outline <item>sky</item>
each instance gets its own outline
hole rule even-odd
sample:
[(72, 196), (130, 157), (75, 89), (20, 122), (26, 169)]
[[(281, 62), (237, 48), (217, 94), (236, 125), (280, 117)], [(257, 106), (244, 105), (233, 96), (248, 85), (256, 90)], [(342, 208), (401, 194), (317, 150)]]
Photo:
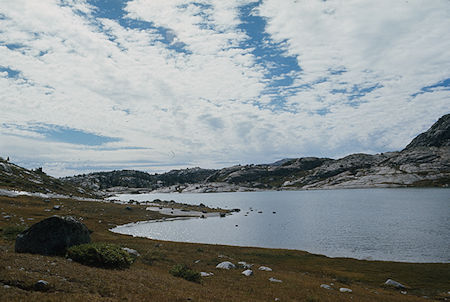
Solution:
[(401, 150), (418, 134), (426, 130), (441, 116), (450, 112), (450, 0), (262, 0), (0, 0), (0, 156), (27, 168), (43, 167), (44, 172), (57, 177), (99, 171), (134, 169), (153, 173), (188, 167), (219, 168), (240, 164), (270, 163), (281, 159), (311, 156), (337, 158), (353, 153), (376, 153)]

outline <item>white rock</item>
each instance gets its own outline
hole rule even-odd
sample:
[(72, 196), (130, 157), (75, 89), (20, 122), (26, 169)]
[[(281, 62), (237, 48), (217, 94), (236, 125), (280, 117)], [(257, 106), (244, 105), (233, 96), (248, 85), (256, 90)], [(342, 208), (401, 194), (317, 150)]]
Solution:
[(264, 266), (261, 266), (257, 269), (264, 271), (272, 271), (272, 269), (268, 267)]
[(320, 287), (325, 289), (330, 290), (332, 289), (330, 285), (325, 284), (321, 284)]
[(249, 269), (248, 269), (244, 271), (243, 270), (242, 274), (248, 277), (249, 276), (253, 275), (253, 271)]
[(351, 289), (347, 288), (340, 288), (339, 291), (343, 293), (347, 293), (346, 292), (350, 293), (353, 291)]
[(276, 279), (272, 277), (270, 277), (269, 280), (271, 282), (282, 283), (282, 280)]
[(398, 282), (391, 279), (388, 279), (384, 284), (388, 286), (393, 287), (399, 289), (404, 289), (405, 287), (404, 285)]
[(133, 255), (137, 257), (141, 255), (135, 250), (130, 248), (125, 247), (121, 249), (123, 250), (128, 253), (128, 254)]
[(407, 293), (407, 291), (402, 291), (399, 293), (406, 295)]
[(221, 269), (227, 269), (227, 270), (236, 268), (236, 266), (232, 263), (228, 261), (226, 261), (219, 263), (216, 267), (216, 268)]
[(200, 272), (201, 277), (207, 277), (215, 275), (214, 274), (210, 272), (211, 273), (205, 272)]
[(241, 262), (238, 262), (238, 265), (244, 268), (250, 269), (252, 266), (252, 264), (249, 264), (243, 261), (239, 261)]

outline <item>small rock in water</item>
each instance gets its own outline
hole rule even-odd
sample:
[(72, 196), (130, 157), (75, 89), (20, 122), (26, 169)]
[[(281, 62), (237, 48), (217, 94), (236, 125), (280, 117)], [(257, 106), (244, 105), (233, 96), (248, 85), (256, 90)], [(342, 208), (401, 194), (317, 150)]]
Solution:
[(268, 267), (264, 266), (261, 266), (257, 269), (264, 271), (272, 271), (272, 269)]
[(43, 280), (38, 280), (35, 284), (34, 286), (35, 290), (40, 291), (45, 291), (49, 289), (49, 283), (47, 281)]
[(216, 268), (221, 269), (227, 269), (227, 270), (236, 268), (236, 266), (232, 263), (228, 261), (226, 261), (219, 263), (216, 267)]
[(339, 291), (343, 293), (350, 293), (353, 291), (351, 289), (347, 288), (340, 288)]
[(282, 283), (282, 280), (276, 279), (272, 277), (270, 277), (269, 280), (271, 282)]
[(405, 289), (405, 286), (402, 284), (398, 282), (391, 279), (388, 279), (384, 284), (388, 286), (393, 287), (399, 289)]
[(330, 285), (325, 284), (321, 284), (320, 287), (325, 289), (330, 290), (332, 289)]
[(253, 275), (253, 271), (249, 269), (248, 269), (244, 271), (243, 270), (242, 274), (248, 277), (249, 276)]

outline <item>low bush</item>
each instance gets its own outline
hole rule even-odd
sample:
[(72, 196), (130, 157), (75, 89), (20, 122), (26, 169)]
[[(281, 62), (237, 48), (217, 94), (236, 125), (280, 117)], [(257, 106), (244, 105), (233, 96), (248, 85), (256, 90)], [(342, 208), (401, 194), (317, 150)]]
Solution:
[(4, 239), (12, 241), (16, 239), (17, 235), (27, 229), (27, 227), (26, 226), (16, 225), (10, 225), (12, 226), (7, 226), (2, 229), (2, 235)]
[(183, 264), (177, 264), (170, 269), (169, 273), (176, 277), (179, 277), (192, 282), (200, 283), (201, 279), (201, 274), (195, 271), (194, 271), (187, 266)]
[(134, 260), (132, 256), (131, 256), (119, 246), (117, 245), (106, 243), (90, 243), (74, 246), (68, 249), (67, 256), (73, 260), (82, 264), (92, 266), (105, 268), (118, 269), (128, 268), (132, 264)]

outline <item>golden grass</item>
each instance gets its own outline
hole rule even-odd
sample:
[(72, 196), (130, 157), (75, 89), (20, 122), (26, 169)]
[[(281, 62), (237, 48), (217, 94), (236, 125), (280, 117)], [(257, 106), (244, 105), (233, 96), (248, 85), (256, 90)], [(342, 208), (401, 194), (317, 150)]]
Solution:
[[(163, 218), (160, 214), (144, 210), (146, 206), (130, 205), (133, 210), (127, 210), (125, 205), (79, 201), (68, 199), (52, 200), (47, 204), (43, 199), (32, 197), (0, 198), (0, 211), (13, 217), (7, 220), (0, 216), (0, 228), (21, 223), (21, 217), (27, 226), (54, 214), (80, 217), (92, 232), (92, 241), (110, 242), (138, 250), (141, 256), (128, 270), (110, 270), (85, 266), (60, 257), (52, 257), (14, 253), (14, 242), (0, 238), (0, 301), (214, 301), (273, 301), (278, 298), (282, 301), (430, 301), (421, 297), (425, 295), (435, 299), (450, 299), (449, 294), (450, 264), (419, 264), (367, 261), (319, 256), (300, 251), (167, 242), (145, 239), (112, 233), (107, 230), (116, 225), (142, 220)], [(254, 269), (255, 274), (250, 277), (241, 276), (242, 269), (223, 271), (215, 269), (216, 264), (227, 259), (218, 257), (224, 255), (236, 263), (240, 261), (272, 267), (273, 272), (264, 272)], [(202, 278), (200, 285), (169, 275), (169, 269), (177, 263), (183, 263), (198, 271), (213, 272), (215, 276)], [(405, 296), (396, 290), (385, 288), (381, 285), (388, 277), (401, 282), (409, 287)], [(33, 290), (34, 283), (41, 279), (48, 281), (51, 287), (47, 293)], [(326, 290), (319, 287), (324, 283), (334, 283), (334, 290)], [(63, 205), (60, 211), (45, 211), (57, 204)], [(353, 293), (339, 293), (339, 287), (351, 288)], [(283, 283), (272, 283), (268, 281), (269, 277), (280, 279)]]

